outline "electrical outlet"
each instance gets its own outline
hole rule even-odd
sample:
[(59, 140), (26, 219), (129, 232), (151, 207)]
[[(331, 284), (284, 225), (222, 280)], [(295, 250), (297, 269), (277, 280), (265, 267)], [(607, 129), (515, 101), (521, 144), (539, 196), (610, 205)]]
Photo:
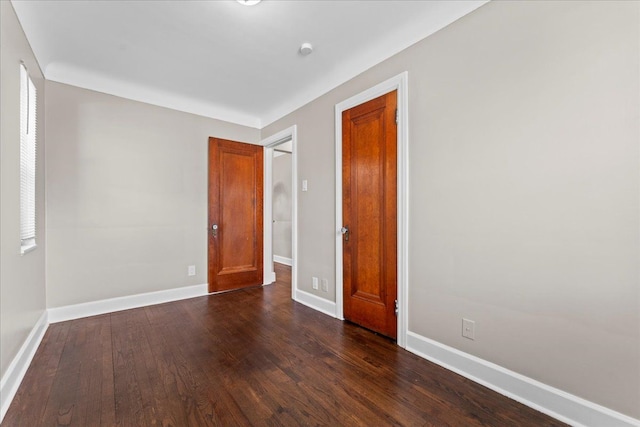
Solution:
[(324, 292), (328, 292), (328, 279), (324, 278), (322, 278), (321, 281), (321, 290)]
[(195, 265), (191, 265), (189, 266), (188, 267), (188, 276), (195, 276), (196, 274), (196, 267)]
[(462, 336), (469, 339), (474, 340), (475, 338), (475, 321), (463, 318), (462, 321)]
[(304, 192), (308, 191), (308, 181), (306, 180), (302, 180), (302, 191)]
[(314, 290), (318, 290), (318, 278), (316, 277), (312, 277), (312, 285)]

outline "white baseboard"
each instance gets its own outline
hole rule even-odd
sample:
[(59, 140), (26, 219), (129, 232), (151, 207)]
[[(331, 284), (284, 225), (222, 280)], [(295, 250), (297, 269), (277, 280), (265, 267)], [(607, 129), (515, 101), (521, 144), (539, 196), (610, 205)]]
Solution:
[(48, 309), (49, 322), (54, 323), (86, 317), (130, 309), (196, 297), (203, 296), (208, 294), (208, 284), (197, 285), (135, 295), (114, 298), (85, 303), (53, 308)]
[(48, 327), (48, 316), (46, 310), (38, 320), (9, 366), (7, 370), (0, 380), (0, 423), (1, 423), (18, 389), (42, 339)]
[(275, 262), (289, 266), (292, 266), (292, 258), (289, 258), (277, 255), (273, 255), (273, 261)]
[(458, 350), (412, 332), (408, 331), (407, 336), (407, 350), (474, 381), (499, 393), (530, 407), (576, 427), (589, 426), (625, 427), (640, 426), (640, 420), (635, 419), (532, 379), (472, 355)]
[(300, 303), (323, 313), (332, 317), (336, 317), (336, 306), (335, 302), (324, 299), (310, 293), (300, 290), (296, 290), (294, 300)]

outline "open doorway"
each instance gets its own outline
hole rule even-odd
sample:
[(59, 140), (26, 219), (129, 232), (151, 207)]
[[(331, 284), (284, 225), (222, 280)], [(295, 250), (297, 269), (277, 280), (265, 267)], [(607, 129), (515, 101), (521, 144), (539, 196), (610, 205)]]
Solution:
[(272, 192), (272, 236), (273, 258), (274, 262), (290, 266), (292, 265), (292, 144), (290, 140), (273, 147)]
[(275, 281), (275, 275), (274, 262), (291, 266), (291, 277), (292, 297), (295, 298), (297, 286), (297, 165), (296, 142), (296, 127), (292, 126), (262, 141), (261, 144), (265, 147), (264, 158), (265, 167), (264, 172), (264, 283), (269, 284)]

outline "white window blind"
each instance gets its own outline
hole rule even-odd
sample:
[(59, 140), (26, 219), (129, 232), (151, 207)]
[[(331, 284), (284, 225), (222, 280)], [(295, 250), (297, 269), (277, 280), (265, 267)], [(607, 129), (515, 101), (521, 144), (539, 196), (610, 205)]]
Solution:
[(29, 76), (26, 67), (21, 63), (20, 70), (21, 75), (20, 130), (20, 235), (22, 252), (36, 246), (36, 231), (35, 194), (36, 172), (36, 88)]

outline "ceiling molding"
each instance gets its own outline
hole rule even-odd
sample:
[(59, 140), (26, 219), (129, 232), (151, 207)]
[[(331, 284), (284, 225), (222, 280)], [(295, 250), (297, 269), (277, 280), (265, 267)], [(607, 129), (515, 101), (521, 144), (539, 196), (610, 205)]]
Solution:
[(260, 129), (261, 123), (259, 118), (231, 110), (227, 107), (217, 105), (201, 100), (185, 97), (181, 95), (134, 83), (115, 79), (108, 76), (67, 64), (56, 62), (48, 65), (44, 74), (47, 80), (70, 85), (149, 104), (170, 109), (215, 119), (253, 128)]

